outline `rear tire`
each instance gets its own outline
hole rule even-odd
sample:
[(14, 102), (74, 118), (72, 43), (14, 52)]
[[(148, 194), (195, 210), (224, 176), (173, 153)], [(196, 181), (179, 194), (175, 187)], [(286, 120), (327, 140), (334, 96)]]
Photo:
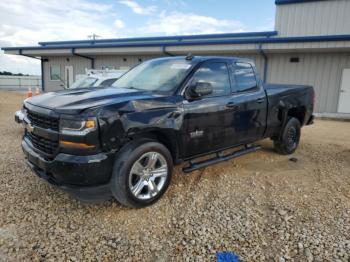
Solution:
[(164, 193), (168, 187), (171, 180), (173, 165), (172, 157), (168, 149), (163, 145), (151, 139), (139, 139), (126, 144), (118, 153), (114, 164), (111, 182), (111, 190), (113, 195), (117, 201), (126, 206), (136, 208), (141, 208), (152, 204), (158, 200)]
[(278, 138), (274, 140), (274, 147), (277, 152), (281, 154), (286, 155), (294, 153), (298, 146), (300, 140), (301, 132), (301, 125), (298, 119), (293, 117), (289, 117), (286, 124), (281, 132), (281, 134)]

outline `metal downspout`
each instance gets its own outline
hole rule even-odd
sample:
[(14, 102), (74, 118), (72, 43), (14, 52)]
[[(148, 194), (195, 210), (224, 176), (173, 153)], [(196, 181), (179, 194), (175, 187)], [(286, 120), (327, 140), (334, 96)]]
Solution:
[(166, 46), (162, 46), (162, 51), (164, 55), (171, 56), (175, 56), (175, 55), (170, 53), (167, 51), (166, 50)]
[(85, 56), (80, 54), (75, 53), (75, 47), (74, 49), (73, 47), (71, 52), (73, 56), (76, 56), (88, 59), (91, 61), (91, 68), (94, 69), (95, 69), (95, 59), (92, 57)]
[(45, 87), (44, 74), (44, 62), (48, 60), (42, 58), (40, 59), (41, 61), (41, 87), (43, 92), (45, 91)]
[(262, 43), (259, 43), (258, 47), (258, 51), (260, 55), (261, 54), (264, 60), (264, 66), (263, 77), (263, 81), (265, 84), (267, 79), (268, 65), (268, 57), (262, 47)]

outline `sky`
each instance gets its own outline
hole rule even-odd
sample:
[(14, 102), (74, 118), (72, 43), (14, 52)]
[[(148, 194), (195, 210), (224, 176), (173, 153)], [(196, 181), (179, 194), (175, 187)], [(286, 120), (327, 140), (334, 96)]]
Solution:
[[(193, 34), (263, 31), (274, 30), (274, 21), (275, 9), (274, 0), (130, 0), (106, 0), (100, 1), (78, 0), (0, 0), (0, 47), (19, 46), (35, 46), (40, 41), (53, 41), (87, 39), (89, 35), (96, 34), (103, 38), (112, 38)], [(9, 71), (15, 73), (40, 74), (40, 60), (11, 55), (6, 55), (0, 50), (0, 71)]]

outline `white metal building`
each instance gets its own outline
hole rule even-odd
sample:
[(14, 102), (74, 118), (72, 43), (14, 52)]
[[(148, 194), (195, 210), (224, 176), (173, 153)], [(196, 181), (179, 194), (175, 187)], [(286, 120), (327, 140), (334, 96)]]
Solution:
[(180, 36), (91, 40), (48, 42), (39, 42), (39, 46), (29, 47), (16, 47), (2, 48), (6, 54), (23, 55), (41, 59), (42, 71), (42, 88), (47, 91), (61, 89), (64, 84), (69, 85), (74, 81), (75, 75), (83, 73), (86, 68), (101, 69), (105, 68), (124, 69), (151, 58), (155, 57), (173, 55), (185, 55), (190, 52), (195, 55), (215, 55), (242, 56), (254, 59), (262, 77), (265, 81), (275, 83), (306, 84), (314, 86), (316, 91), (316, 112), (323, 113), (350, 113), (350, 0), (276, 0), (275, 32), (263, 32)]

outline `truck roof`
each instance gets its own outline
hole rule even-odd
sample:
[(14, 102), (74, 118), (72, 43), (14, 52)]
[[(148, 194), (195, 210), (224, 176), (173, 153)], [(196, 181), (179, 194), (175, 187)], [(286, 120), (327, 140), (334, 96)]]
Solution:
[(188, 60), (196, 62), (201, 62), (209, 60), (222, 60), (234, 62), (244, 62), (253, 63), (254, 65), (254, 61), (251, 59), (243, 58), (239, 57), (223, 56), (201, 56), (189, 55), (187, 56), (179, 56), (165, 57), (153, 59), (151, 60), (179, 60), (183, 59), (184, 60)]

